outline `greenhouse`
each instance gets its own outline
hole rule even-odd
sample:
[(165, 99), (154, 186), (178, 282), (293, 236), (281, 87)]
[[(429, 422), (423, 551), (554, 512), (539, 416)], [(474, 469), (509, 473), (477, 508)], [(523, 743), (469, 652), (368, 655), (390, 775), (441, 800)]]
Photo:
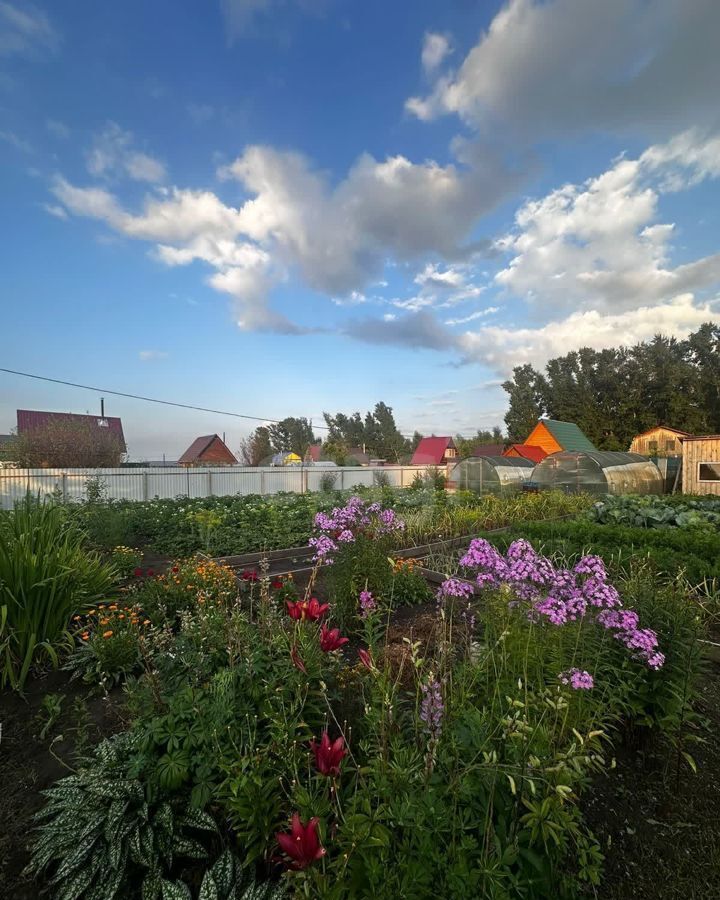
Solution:
[(462, 459), (451, 470), (448, 481), (451, 488), (474, 491), (481, 494), (485, 493), (502, 494), (520, 490), (524, 484), (530, 481), (534, 465), (529, 459), (498, 456), (487, 457), (473, 457)]
[(582, 452), (559, 452), (547, 457), (535, 467), (531, 480), (541, 489), (555, 489), (568, 493), (615, 494), (663, 494), (665, 481), (656, 465), (642, 455), (626, 452)]

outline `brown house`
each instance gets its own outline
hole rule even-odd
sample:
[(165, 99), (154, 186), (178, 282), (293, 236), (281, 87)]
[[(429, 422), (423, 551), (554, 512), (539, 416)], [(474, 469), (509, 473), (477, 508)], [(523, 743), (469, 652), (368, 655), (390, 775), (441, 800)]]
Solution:
[(54, 412), (17, 409), (17, 431), (19, 435), (24, 435), (34, 431), (41, 431), (49, 426), (60, 424), (87, 428), (90, 433), (104, 436), (109, 433), (115, 437), (119, 449), (123, 454), (127, 450), (121, 421), (119, 417)]
[(646, 456), (679, 457), (683, 456), (683, 442), (685, 438), (689, 437), (689, 433), (666, 426), (659, 425), (636, 436), (630, 446), (630, 451)]
[(197, 437), (190, 446), (178, 460), (178, 465), (183, 467), (210, 466), (223, 466), (237, 464), (237, 459), (224, 442), (217, 434)]
[(690, 494), (707, 494), (720, 496), (720, 435), (705, 435), (703, 436), (688, 436), (683, 439), (683, 455), (682, 459), (683, 475), (683, 493)]

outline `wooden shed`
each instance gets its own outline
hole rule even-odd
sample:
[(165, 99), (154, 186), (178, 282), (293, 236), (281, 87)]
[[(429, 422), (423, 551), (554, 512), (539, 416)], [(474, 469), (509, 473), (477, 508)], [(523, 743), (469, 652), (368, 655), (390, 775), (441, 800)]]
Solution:
[(541, 447), (547, 455), (561, 451), (593, 452), (597, 449), (589, 440), (575, 423), (549, 419), (541, 419), (529, 434), (524, 443), (526, 445)]
[(679, 457), (683, 455), (683, 440), (688, 437), (689, 433), (663, 425), (659, 425), (634, 437), (628, 451), (651, 457)]
[(198, 437), (182, 455), (178, 461), (178, 465), (184, 467), (211, 466), (233, 465), (237, 464), (237, 459), (218, 434)]
[(683, 439), (683, 493), (690, 494), (703, 494), (720, 495), (720, 435), (706, 435), (702, 436), (688, 436)]

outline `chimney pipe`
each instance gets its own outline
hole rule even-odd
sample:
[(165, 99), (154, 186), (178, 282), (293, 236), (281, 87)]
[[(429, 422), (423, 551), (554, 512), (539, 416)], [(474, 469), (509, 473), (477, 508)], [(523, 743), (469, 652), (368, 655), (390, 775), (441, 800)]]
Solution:
[(104, 401), (104, 397), (100, 397), (101, 411), (101, 418), (105, 418)]

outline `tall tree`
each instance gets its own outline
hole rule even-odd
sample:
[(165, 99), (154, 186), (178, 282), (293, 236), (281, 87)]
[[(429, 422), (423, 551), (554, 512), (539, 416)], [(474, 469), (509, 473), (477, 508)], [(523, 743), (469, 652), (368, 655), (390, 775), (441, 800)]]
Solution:
[(511, 443), (522, 442), (527, 436), (544, 412), (543, 393), (547, 389), (543, 378), (529, 363), (513, 369), (513, 378), (503, 383), (502, 387), (509, 394), (510, 402), (509, 410), (505, 417), (505, 422), (507, 427), (508, 439)]
[(273, 451), (268, 428), (264, 426), (259, 426), (245, 439), (241, 441), (240, 445), (239, 454), (241, 462), (247, 466), (259, 466), (267, 463), (272, 455)]
[(272, 448), (274, 452), (293, 452), (303, 457), (309, 447), (315, 440), (311, 424), (307, 418), (288, 417), (267, 427)]

